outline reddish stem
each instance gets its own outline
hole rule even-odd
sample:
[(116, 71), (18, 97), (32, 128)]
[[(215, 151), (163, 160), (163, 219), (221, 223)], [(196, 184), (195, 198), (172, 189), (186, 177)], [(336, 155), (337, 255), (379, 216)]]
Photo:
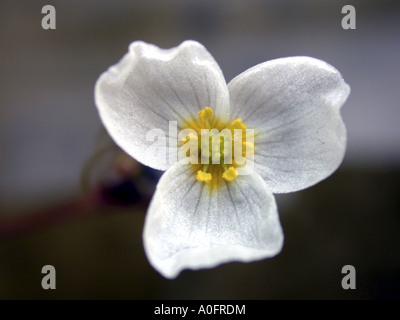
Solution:
[(88, 194), (68, 203), (57, 205), (51, 208), (43, 209), (32, 212), (32, 213), (4, 218), (0, 219), (0, 240), (23, 235), (45, 228), (63, 223), (77, 217), (87, 216), (93, 214), (102, 203), (101, 198), (97, 192), (93, 194)]

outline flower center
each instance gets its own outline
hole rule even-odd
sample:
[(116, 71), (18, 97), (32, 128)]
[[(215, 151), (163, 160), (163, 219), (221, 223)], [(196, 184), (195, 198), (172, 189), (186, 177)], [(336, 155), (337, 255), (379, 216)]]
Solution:
[(198, 117), (185, 122), (186, 129), (190, 131), (181, 141), (183, 147), (188, 147), (185, 152), (188, 157), (194, 157), (196, 161), (192, 162), (192, 166), (196, 173), (196, 179), (212, 187), (219, 186), (222, 181), (233, 182), (239, 174), (238, 168), (245, 165), (245, 157), (254, 153), (254, 143), (249, 141), (248, 137), (247, 128), (240, 118), (230, 122), (223, 121), (214, 115), (212, 108), (206, 107), (198, 113)]

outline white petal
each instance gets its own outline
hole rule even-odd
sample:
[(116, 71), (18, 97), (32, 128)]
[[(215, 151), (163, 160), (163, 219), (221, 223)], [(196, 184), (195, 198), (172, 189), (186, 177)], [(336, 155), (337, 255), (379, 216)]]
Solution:
[(162, 130), (166, 136), (176, 137), (176, 133), (169, 134), (169, 121), (178, 121), (178, 131), (182, 126), (182, 120), (198, 115), (198, 111), (208, 106), (212, 107), (217, 115), (227, 114), (229, 109), (229, 96), (227, 86), (221, 70), (213, 58), (202, 45), (194, 41), (185, 41), (180, 46), (170, 49), (161, 49), (153, 45), (142, 42), (134, 42), (129, 46), (129, 51), (120, 62), (113, 66), (100, 76), (96, 84), (95, 93), (95, 100), (102, 120), (109, 133), (120, 147), (133, 157), (144, 164), (157, 169), (165, 170), (173, 163), (164, 156), (155, 156), (153, 150), (148, 148), (153, 144), (145, 136), (152, 129)]
[(210, 193), (208, 188), (204, 188), (204, 183), (196, 181), (192, 168), (188, 165), (175, 164), (163, 176), (160, 181), (146, 217), (143, 236), (145, 250), (151, 265), (164, 276), (168, 278), (175, 278), (182, 269), (197, 269), (214, 267), (220, 264), (232, 261), (240, 261), (245, 262), (258, 260), (273, 256), (279, 253), (283, 244), (283, 235), (277, 211), (275, 200), (262, 178), (257, 174), (238, 177), (234, 183), (227, 183), (216, 193)]
[(293, 57), (274, 60), (260, 64), (246, 71), (235, 78), (228, 85), (231, 98), (231, 110), (233, 118), (241, 117), (249, 129), (253, 129), (259, 134), (255, 139), (255, 169), (265, 180), (267, 184), (274, 193), (281, 193), (297, 191), (311, 186), (324, 179), (334, 172), (343, 160), (346, 144), (346, 130), (340, 115), (340, 109), (350, 93), (350, 89), (337, 70), (323, 61), (307, 57)]

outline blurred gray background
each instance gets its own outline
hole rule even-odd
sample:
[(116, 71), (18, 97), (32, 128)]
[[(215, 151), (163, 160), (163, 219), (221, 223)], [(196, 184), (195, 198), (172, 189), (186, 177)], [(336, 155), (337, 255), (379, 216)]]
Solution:
[[(55, 1), (1, 0), (0, 8), (0, 227), (18, 219), (27, 226), (25, 231), (0, 238), (0, 299), (15, 299), (125, 298), (132, 299), (347, 299), (400, 298), (400, 293), (400, 169), (400, 87), (400, 2), (395, 0), (332, 1), (326, 0), (215, 1), (210, 0), (126, 1), (84, 0)], [(353, 91), (341, 112), (348, 131), (348, 146), (344, 163), (331, 178), (305, 191), (278, 197), (278, 205), (286, 238), (283, 252), (276, 258), (248, 264), (233, 263), (200, 272), (185, 271), (174, 281), (165, 280), (152, 269), (144, 255), (141, 236), (146, 206), (158, 175), (125, 158), (120, 161), (119, 151), (105, 137), (93, 100), (93, 87), (98, 76), (123, 56), (132, 40), (143, 40), (166, 48), (175, 46), (186, 39), (193, 39), (203, 43), (219, 63), (227, 81), (256, 64), (279, 57), (305, 55), (325, 60), (337, 68)], [(133, 201), (119, 201), (108, 181), (134, 180)], [(41, 288), (41, 267), (47, 264), (55, 265), (57, 272), (57, 290), (46, 291)], [(345, 291), (341, 286), (341, 267), (347, 264), (354, 265), (357, 271), (357, 289)], [(341, 7), (352, 4), (357, 12), (357, 30), (343, 30)], [(56, 8), (56, 30), (43, 30), (41, 8), (49, 3)], [(36, 220), (23, 220), (27, 216), (54, 217), (57, 213), (67, 217), (43, 227), (34, 227)], [(83, 194), (80, 182), (88, 169), (91, 180)], [(94, 156), (105, 139), (107, 147), (100, 157)]]

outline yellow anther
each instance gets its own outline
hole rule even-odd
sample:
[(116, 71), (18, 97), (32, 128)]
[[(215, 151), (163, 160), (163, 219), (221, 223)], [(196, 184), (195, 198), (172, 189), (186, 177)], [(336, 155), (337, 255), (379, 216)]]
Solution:
[(242, 152), (243, 156), (249, 155), (248, 156), (254, 155), (254, 143), (245, 141), (243, 141), (242, 148)]
[(206, 108), (200, 111), (199, 110), (198, 116), (201, 121), (201, 122), (205, 123), (207, 119), (208, 120), (211, 120), (213, 116), (213, 111), (210, 107), (206, 107)]
[(192, 132), (190, 132), (188, 136), (189, 139), (192, 140), (198, 140), (198, 137), (196, 133)]
[(232, 165), (230, 168), (223, 173), (222, 177), (226, 180), (231, 182), (234, 181), (239, 174), (239, 173)]
[(243, 122), (242, 124), (242, 120), (243, 119), (239, 118), (235, 120), (231, 123), (231, 129), (243, 129), (243, 130), (247, 128), (247, 127)]
[(196, 179), (199, 181), (209, 183), (212, 179), (212, 175), (209, 173), (204, 172), (200, 170), (197, 173)]

